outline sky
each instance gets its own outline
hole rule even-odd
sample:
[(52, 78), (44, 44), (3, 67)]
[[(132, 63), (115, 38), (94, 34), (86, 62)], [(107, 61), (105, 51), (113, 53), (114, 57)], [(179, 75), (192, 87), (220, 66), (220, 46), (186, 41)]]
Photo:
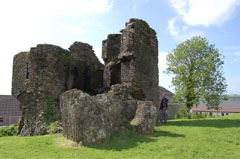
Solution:
[(125, 23), (131, 18), (137, 18), (145, 20), (157, 33), (159, 45), (159, 85), (160, 85), (172, 91), (175, 89), (171, 86), (171, 80), (172, 76), (167, 75), (162, 72), (166, 69), (166, 56), (180, 43), (194, 36), (199, 35), (208, 39), (211, 44), (215, 44), (215, 47), (219, 49), (219, 53), (225, 56), (223, 68), (224, 74), (228, 85), (227, 94), (240, 94), (240, 0), (20, 0), (0, 0), (0, 70), (1, 74), (0, 83), (0, 94), (6, 95), (11, 94), (12, 68), (13, 56), (18, 53), (24, 51), (29, 51), (31, 47), (35, 47), (38, 44), (48, 43), (61, 46), (63, 48), (68, 49), (73, 42), (79, 41), (91, 44), (97, 56), (101, 59), (101, 48), (102, 40), (106, 39), (108, 34), (117, 33), (125, 27)]

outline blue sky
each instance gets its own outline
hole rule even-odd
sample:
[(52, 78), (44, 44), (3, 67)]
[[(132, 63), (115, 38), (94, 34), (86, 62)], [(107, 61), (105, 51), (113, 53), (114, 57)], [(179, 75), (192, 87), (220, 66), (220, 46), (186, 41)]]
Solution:
[(22, 51), (27, 51), (38, 44), (43, 43), (55, 44), (67, 49), (75, 41), (87, 42), (92, 45), (98, 57), (101, 58), (101, 42), (111, 33), (118, 33), (130, 18), (139, 18), (147, 21), (152, 28), (156, 30), (159, 43), (159, 84), (173, 91), (173, 87), (169, 88), (171, 84), (171, 77), (163, 73), (166, 68), (166, 55), (173, 50), (177, 44), (196, 35), (200, 35), (205, 37), (220, 50), (218, 51), (225, 56), (224, 71), (228, 86), (228, 94), (240, 94), (240, 0), (20, 0), (8, 0), (6, 1), (0, 1), (0, 51), (0, 70), (1, 74), (0, 83), (0, 94), (11, 94), (12, 60), (14, 55)]

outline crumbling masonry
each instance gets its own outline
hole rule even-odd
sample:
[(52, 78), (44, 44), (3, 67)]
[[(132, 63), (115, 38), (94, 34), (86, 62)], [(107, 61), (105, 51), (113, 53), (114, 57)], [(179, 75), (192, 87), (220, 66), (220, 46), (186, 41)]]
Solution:
[(44, 44), (38, 45), (27, 52), (23, 52), (15, 55), (13, 66), (12, 94), (21, 102), (20, 108), (23, 114), (20, 124), (20, 131), (21, 135), (35, 135), (47, 133), (46, 125), (53, 121), (62, 119), (63, 131), (64, 136), (77, 142), (92, 143), (104, 140), (117, 130), (131, 127), (138, 133), (148, 134), (153, 132), (157, 116), (157, 109), (159, 101), (158, 72), (158, 43), (155, 32), (145, 21), (136, 19), (131, 19), (126, 24), (125, 29), (121, 30), (121, 34), (110, 34), (102, 43), (102, 55), (105, 65), (101, 64), (95, 55), (91, 45), (84, 43), (76, 42), (70, 46), (68, 51), (57, 46)]

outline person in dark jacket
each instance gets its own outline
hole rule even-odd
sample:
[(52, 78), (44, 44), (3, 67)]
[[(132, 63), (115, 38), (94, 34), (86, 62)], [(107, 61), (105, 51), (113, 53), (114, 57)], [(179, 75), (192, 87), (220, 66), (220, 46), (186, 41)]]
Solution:
[(167, 123), (167, 113), (168, 103), (168, 99), (166, 98), (164, 93), (162, 93), (161, 96), (162, 97), (160, 105), (160, 111), (159, 115), (160, 123), (163, 124), (163, 119), (165, 124)]

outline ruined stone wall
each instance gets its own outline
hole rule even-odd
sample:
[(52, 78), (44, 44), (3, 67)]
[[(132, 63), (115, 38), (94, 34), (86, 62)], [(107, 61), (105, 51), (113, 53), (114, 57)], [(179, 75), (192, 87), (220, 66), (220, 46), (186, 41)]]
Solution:
[(109, 34), (106, 40), (103, 40), (102, 45), (102, 57), (105, 63), (106, 64), (107, 64), (112, 61), (118, 58), (119, 52), (120, 54), (121, 42), (121, 34)]
[[(103, 40), (102, 45), (102, 57), (105, 63), (103, 79), (103, 87), (106, 89), (110, 89), (111, 85), (113, 84), (112, 81), (114, 77), (113, 77), (112, 73), (116, 72), (121, 73), (121, 70), (116, 70), (116, 67), (114, 70), (114, 66), (115, 66), (121, 62), (118, 59), (118, 55), (120, 54), (121, 42), (121, 34), (109, 34), (106, 40)], [(120, 83), (120, 81), (117, 81), (116, 78), (114, 83)], [(117, 78), (121, 78), (122, 77), (118, 77), (114, 76)]]
[[(106, 64), (104, 70), (104, 88), (110, 88), (112, 84), (120, 83), (125, 83), (130, 82), (139, 85), (143, 90), (146, 96), (146, 100), (154, 101), (153, 102), (157, 108), (159, 105), (159, 94), (158, 83), (159, 79), (158, 70), (158, 43), (156, 33), (145, 21), (137, 19), (130, 19), (130, 21), (126, 23), (126, 27), (122, 30), (121, 29), (122, 34), (110, 34), (107, 39), (103, 41), (103, 47), (102, 56)], [(119, 71), (119, 74), (114, 73)]]
[(79, 42), (75, 42), (75, 43), (71, 45), (69, 49), (70, 51), (70, 61), (71, 59), (69, 74), (68, 90), (71, 89), (75, 88), (83, 91), (88, 93), (92, 95), (94, 95), (103, 91), (102, 89), (103, 87), (103, 66), (98, 59), (94, 53), (93, 49), (92, 51), (92, 46), (86, 43)]
[(52, 107), (56, 118), (60, 114), (59, 107), (58, 108), (59, 103), (58, 99), (60, 93), (66, 90), (65, 86), (67, 67), (63, 62), (62, 55), (67, 51), (57, 46), (51, 45), (38, 45), (37, 47), (31, 48), (30, 52), (26, 53), (20, 53), (14, 57), (13, 70), (12, 93), (19, 100), (20, 104), (20, 108), (23, 114), (23, 122), (24, 124), (21, 133), (23, 135), (31, 135), (45, 133), (46, 130), (42, 127), (43, 121), (43, 116), (42, 112), (47, 112), (48, 107)]
[(122, 62), (121, 69), (121, 82), (132, 82), (138, 84), (143, 90), (146, 96), (146, 100), (151, 100), (157, 107), (159, 104), (159, 94), (158, 83), (159, 79), (158, 70), (158, 43), (155, 31), (144, 21), (136, 19), (130, 19), (130, 21), (126, 23), (126, 28), (122, 30), (121, 45), (121, 52), (119, 56)]
[(47, 133), (45, 125), (49, 122), (56, 120), (61, 117), (59, 102), (59, 94), (67, 90), (74, 88), (77, 83), (79, 88), (91, 94), (96, 94), (97, 88), (102, 88), (102, 65), (94, 54), (91, 46), (87, 44), (76, 42), (70, 47), (70, 51), (61, 48), (57, 46), (45, 44), (37, 45), (37, 47), (31, 48), (30, 52), (25, 52), (15, 55), (13, 65), (12, 94), (20, 101), (20, 108), (23, 114), (23, 125), (20, 125), (21, 133), (23, 135), (34, 135)]

